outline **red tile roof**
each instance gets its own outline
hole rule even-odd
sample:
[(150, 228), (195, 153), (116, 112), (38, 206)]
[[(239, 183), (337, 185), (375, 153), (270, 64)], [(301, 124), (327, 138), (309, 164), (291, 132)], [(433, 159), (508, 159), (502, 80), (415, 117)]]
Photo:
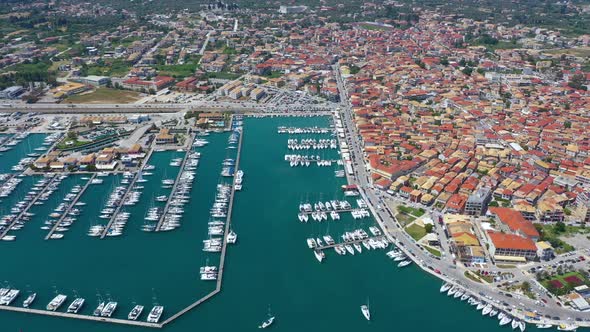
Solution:
[(497, 232), (492, 231), (488, 231), (488, 234), (495, 248), (507, 249), (522, 250), (536, 251), (537, 249), (535, 243), (531, 240), (527, 238), (516, 235)]

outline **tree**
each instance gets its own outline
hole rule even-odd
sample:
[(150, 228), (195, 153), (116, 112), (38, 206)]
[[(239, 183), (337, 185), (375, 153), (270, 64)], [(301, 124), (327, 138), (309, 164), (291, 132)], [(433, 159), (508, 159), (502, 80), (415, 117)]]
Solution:
[(78, 136), (78, 134), (76, 132), (72, 131), (68, 131), (67, 136), (68, 139), (72, 140), (76, 140)]
[(564, 124), (564, 128), (568, 129), (571, 128), (572, 124), (570, 121), (565, 121)]
[(521, 289), (525, 292), (529, 292), (531, 288), (531, 286), (529, 282), (525, 281), (524, 281), (521, 286)]
[(432, 233), (433, 229), (433, 225), (431, 224), (426, 224), (425, 227), (424, 226), (426, 232), (428, 233)]
[(557, 233), (564, 233), (566, 230), (566, 225), (562, 222), (557, 222), (554, 227), (554, 231)]

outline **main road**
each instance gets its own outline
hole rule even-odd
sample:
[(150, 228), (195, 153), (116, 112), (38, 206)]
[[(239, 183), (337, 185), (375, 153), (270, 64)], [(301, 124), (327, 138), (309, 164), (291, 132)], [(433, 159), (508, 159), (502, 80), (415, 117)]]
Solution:
[(248, 102), (240, 102), (212, 101), (204, 100), (191, 103), (163, 103), (141, 104), (47, 104), (40, 103), (36, 104), (9, 103), (0, 105), (0, 113), (15, 112), (63, 113), (86, 113), (90, 114), (103, 113), (172, 113), (196, 110), (210, 112), (276, 112), (299, 111), (327, 111), (335, 109), (335, 104), (331, 103), (311, 104), (294, 103), (292, 104), (263, 104)]
[[(535, 312), (544, 317), (543, 321), (553, 325), (560, 322), (556, 319), (549, 319), (545, 315), (582, 326), (590, 326), (587, 314), (559, 307), (555, 305), (547, 306), (538, 301), (534, 301), (524, 296), (520, 298), (510, 297), (500, 294), (500, 290), (492, 285), (487, 285), (471, 281), (464, 276), (464, 270), (454, 264), (450, 255), (445, 258), (438, 259), (417, 244), (403, 229), (387, 205), (381, 198), (382, 191), (375, 189), (370, 180), (370, 175), (365, 166), (361, 139), (356, 130), (353, 120), (352, 108), (349, 102), (346, 88), (339, 69), (336, 65), (334, 70), (340, 92), (342, 112), (342, 119), (351, 156), (354, 172), (350, 179), (353, 183), (357, 184), (363, 196), (369, 205), (375, 218), (392, 242), (397, 243), (420, 268), (444, 280), (458, 284), (478, 297), (483, 298), (488, 302), (493, 302), (495, 306), (519, 315), (523, 319), (523, 311)], [(573, 322), (577, 319), (583, 320)]]

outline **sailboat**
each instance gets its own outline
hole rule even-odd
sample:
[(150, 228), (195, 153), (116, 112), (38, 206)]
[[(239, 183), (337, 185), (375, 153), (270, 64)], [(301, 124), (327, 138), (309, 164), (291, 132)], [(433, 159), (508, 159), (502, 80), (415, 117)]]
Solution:
[(263, 322), (260, 326), (258, 327), (263, 329), (267, 328), (272, 325), (276, 317), (271, 315), (270, 307), (269, 305), (268, 314), (268, 319)]
[(367, 304), (365, 305), (361, 305), (361, 311), (363, 315), (366, 319), (366, 320), (370, 321), (370, 313), (369, 302), (367, 299)]

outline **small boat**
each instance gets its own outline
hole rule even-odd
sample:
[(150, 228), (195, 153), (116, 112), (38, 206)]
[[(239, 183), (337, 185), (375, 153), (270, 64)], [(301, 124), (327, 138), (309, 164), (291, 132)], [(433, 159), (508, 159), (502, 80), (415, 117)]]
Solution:
[(370, 321), (370, 311), (368, 305), (361, 305), (361, 311), (363, 315), (366, 319), (366, 320)]
[(513, 319), (511, 323), (512, 330), (513, 329), (517, 329), (519, 326), (519, 321), (517, 319)]
[(32, 303), (35, 299), (36, 297), (36, 293), (32, 293), (24, 300), (23, 305), (24, 308), (28, 308)]
[(325, 257), (325, 253), (323, 251), (319, 250), (314, 250), (314, 254), (317, 260), (321, 263)]
[(571, 324), (562, 324), (558, 325), (557, 329), (561, 331), (574, 331), (576, 330), (578, 326)]
[(270, 309), (270, 307), (269, 306), (268, 313), (268, 319), (263, 322), (262, 323), (262, 324), (257, 327), (264, 329), (267, 328), (273, 324), (275, 319), (275, 316), (272, 316)]
[(445, 284), (444, 282), (440, 289), (440, 293), (443, 293), (448, 291), (451, 287), (451, 285), (445, 282)]
[(105, 302), (101, 302), (94, 311), (93, 314), (93, 316), (100, 316), (100, 315), (106, 304)]
[(228, 244), (235, 244), (237, 241), (237, 235), (233, 230), (231, 231), (230, 231), (227, 237), (227, 240), (226, 240)]
[(512, 318), (509, 316), (507, 315), (505, 316), (500, 320), (499, 325), (501, 326), (506, 325), (512, 321)]
[(398, 265), (398, 267), (404, 267), (409, 265), (413, 262), (410, 260), (405, 260), (401, 262)]
[(536, 327), (539, 329), (546, 329), (551, 328), (554, 326), (550, 324), (536, 324)]

